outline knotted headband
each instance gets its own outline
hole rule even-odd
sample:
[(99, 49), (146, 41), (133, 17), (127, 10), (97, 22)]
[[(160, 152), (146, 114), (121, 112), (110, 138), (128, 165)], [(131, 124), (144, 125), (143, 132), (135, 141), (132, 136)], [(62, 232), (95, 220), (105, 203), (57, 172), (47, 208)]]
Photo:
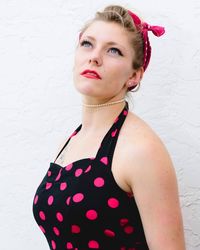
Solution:
[(148, 31), (152, 31), (153, 34), (158, 37), (162, 36), (165, 32), (165, 31), (164, 27), (158, 26), (152, 26), (146, 23), (147, 22), (142, 22), (138, 16), (129, 10), (128, 11), (129, 15), (131, 16), (137, 29), (141, 32), (143, 38), (144, 44), (144, 56), (143, 65), (144, 71), (145, 71), (149, 63), (151, 55), (151, 47), (148, 35)]

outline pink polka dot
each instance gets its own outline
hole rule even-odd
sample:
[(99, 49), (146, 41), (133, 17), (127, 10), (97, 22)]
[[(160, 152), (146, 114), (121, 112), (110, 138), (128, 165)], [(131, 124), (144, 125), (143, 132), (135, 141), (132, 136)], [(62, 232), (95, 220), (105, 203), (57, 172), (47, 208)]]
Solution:
[(90, 220), (95, 220), (97, 217), (98, 216), (96, 211), (94, 210), (88, 210), (86, 213), (86, 217)]
[(48, 171), (47, 174), (49, 178), (51, 175), (51, 171)]
[(70, 138), (76, 135), (77, 133), (77, 131), (74, 131), (69, 138)]
[(45, 213), (42, 211), (40, 211), (39, 213), (39, 217), (42, 218), (40, 219), (44, 221), (46, 218)]
[(73, 249), (73, 246), (71, 242), (67, 242), (66, 247), (66, 249)]
[(46, 185), (46, 190), (50, 189), (52, 185), (52, 183), (47, 182)]
[(117, 133), (118, 129), (115, 129), (111, 134), (112, 137), (115, 137), (116, 133)]
[(80, 233), (80, 227), (77, 225), (72, 225), (71, 228), (72, 233)]
[(85, 171), (85, 173), (88, 173), (91, 169), (91, 165), (89, 165)]
[(60, 179), (61, 175), (61, 173), (62, 169), (60, 169), (58, 174), (55, 180), (56, 181), (58, 181)]
[(59, 212), (57, 212), (56, 215), (57, 220), (60, 222), (64, 221), (63, 220), (63, 215)]
[(106, 165), (108, 164), (108, 157), (103, 157), (99, 160)]
[(123, 114), (126, 116), (128, 113), (128, 111), (126, 110), (124, 110)]
[(104, 186), (104, 179), (100, 177), (99, 177), (94, 180), (94, 184), (96, 187), (100, 187)]
[(134, 229), (132, 226), (126, 226), (124, 229), (125, 233), (129, 234), (133, 233)]
[(118, 121), (119, 117), (117, 117), (114, 122), (115, 123)]
[(75, 176), (78, 177), (82, 174), (83, 170), (81, 169), (77, 169), (75, 172)]
[(54, 197), (51, 195), (50, 197), (49, 195), (48, 201), (48, 205), (52, 205), (53, 201), (54, 201)]
[(105, 231), (104, 229), (104, 234), (109, 237), (115, 237), (115, 233), (111, 230), (107, 229)]
[(42, 232), (45, 233), (46, 232), (44, 228), (40, 225), (41, 226), (39, 226)]
[(60, 185), (60, 190), (62, 191), (66, 189), (67, 187), (67, 183), (66, 182), (62, 182)]
[(56, 248), (56, 244), (54, 240), (51, 241), (52, 249), (55, 250)]
[(128, 224), (128, 222), (129, 222), (127, 218), (124, 218), (120, 219), (120, 225), (122, 226), (126, 226), (124, 225)]
[(73, 163), (70, 164), (65, 167), (66, 172), (67, 171), (70, 171), (72, 169), (73, 165)]
[(36, 195), (34, 199), (34, 204), (36, 205), (38, 201), (38, 195)]
[(53, 227), (54, 234), (55, 233), (58, 237), (60, 234), (60, 232), (58, 228), (57, 227)]
[(130, 199), (131, 198), (133, 197), (133, 193), (127, 193), (127, 195)]
[(69, 196), (66, 200), (66, 204), (69, 205), (70, 204), (71, 196)]
[(112, 208), (117, 208), (119, 205), (119, 201), (115, 198), (110, 198), (108, 201), (108, 206)]
[(88, 244), (88, 247), (91, 248), (95, 249), (99, 249), (99, 243), (98, 242), (94, 240), (90, 240)]
[(82, 193), (78, 193), (73, 196), (73, 201), (76, 202), (80, 202), (84, 199), (84, 195)]

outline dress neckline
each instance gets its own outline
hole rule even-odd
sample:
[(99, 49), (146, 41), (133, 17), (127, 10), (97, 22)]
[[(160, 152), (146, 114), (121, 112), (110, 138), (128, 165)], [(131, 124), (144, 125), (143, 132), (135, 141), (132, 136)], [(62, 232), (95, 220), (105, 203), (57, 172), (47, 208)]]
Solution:
[(103, 145), (111, 133), (111, 132), (118, 122), (126, 109), (127, 113), (128, 111), (128, 103), (129, 102), (125, 101), (125, 104), (123, 108), (120, 112), (115, 118), (112, 124), (106, 133), (101, 141), (101, 142), (95, 155), (96, 156), (87, 157), (76, 160), (67, 164), (68, 165), (62, 166), (55, 162), (56, 161), (63, 150), (68, 144), (72, 137), (74, 136), (81, 130), (82, 124), (79, 125), (71, 135), (68, 139), (66, 143), (65, 143), (63, 147), (60, 151), (58, 155), (54, 161), (54, 162), (50, 162), (51, 167), (52, 166), (55, 166), (61, 169), (61, 170), (67, 168), (65, 167), (72, 165), (70, 164), (75, 164), (79, 162), (86, 161), (90, 162), (96, 159), (98, 155), (102, 145)]

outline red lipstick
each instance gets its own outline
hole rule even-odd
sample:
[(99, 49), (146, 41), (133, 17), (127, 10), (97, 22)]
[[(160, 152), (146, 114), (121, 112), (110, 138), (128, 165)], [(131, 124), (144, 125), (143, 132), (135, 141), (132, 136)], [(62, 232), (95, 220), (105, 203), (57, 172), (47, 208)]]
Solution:
[(88, 78), (97, 79), (101, 79), (100, 75), (95, 71), (87, 69), (88, 70), (85, 70), (80, 74)]

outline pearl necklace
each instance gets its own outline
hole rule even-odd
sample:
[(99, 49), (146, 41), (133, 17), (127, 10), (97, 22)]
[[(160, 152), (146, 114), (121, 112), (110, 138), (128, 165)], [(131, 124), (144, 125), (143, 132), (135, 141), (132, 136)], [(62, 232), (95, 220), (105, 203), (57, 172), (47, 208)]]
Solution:
[(117, 101), (109, 102), (101, 104), (89, 104), (83, 103), (83, 106), (92, 108), (96, 108), (101, 107), (108, 106), (123, 102), (124, 100), (125, 102), (125, 98), (121, 99)]

